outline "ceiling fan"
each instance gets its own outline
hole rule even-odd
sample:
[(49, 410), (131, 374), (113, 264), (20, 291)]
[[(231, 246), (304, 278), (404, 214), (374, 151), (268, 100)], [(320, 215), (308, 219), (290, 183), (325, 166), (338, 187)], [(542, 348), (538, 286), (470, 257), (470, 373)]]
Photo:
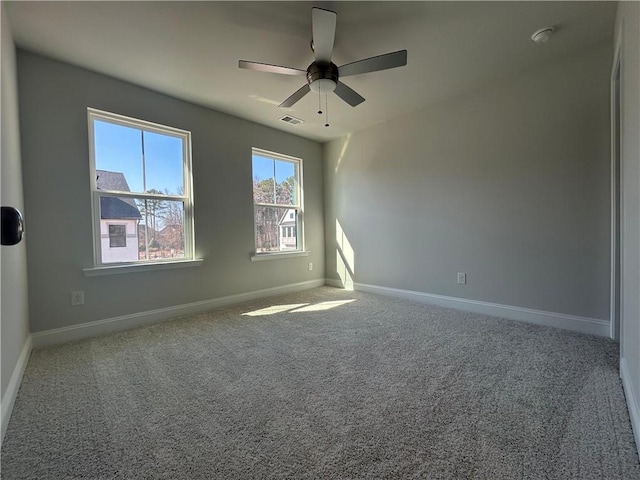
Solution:
[(348, 76), (372, 72), (404, 66), (407, 64), (407, 49), (364, 59), (337, 67), (331, 60), (334, 44), (337, 14), (331, 11), (315, 7), (312, 10), (312, 39), (311, 46), (315, 59), (305, 70), (294, 68), (243, 60), (239, 60), (239, 67), (257, 71), (281, 74), (306, 76), (307, 83), (295, 92), (280, 104), (279, 108), (287, 108), (292, 106), (311, 91), (318, 94), (325, 94), (333, 92), (348, 104), (354, 107), (365, 101), (363, 97), (338, 79)]

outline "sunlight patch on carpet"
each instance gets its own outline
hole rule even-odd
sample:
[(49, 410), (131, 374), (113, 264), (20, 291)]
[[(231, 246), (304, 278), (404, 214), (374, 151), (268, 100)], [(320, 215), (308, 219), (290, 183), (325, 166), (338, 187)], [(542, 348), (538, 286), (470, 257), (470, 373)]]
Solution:
[(347, 304), (355, 301), (355, 299), (350, 299), (348, 300), (330, 301), (326, 301), (315, 304), (304, 306), (291, 311), (288, 313), (296, 313), (305, 312), (322, 311), (329, 310), (333, 308)]
[(299, 304), (293, 304), (275, 305), (260, 309), (244, 313), (241, 315), (254, 316), (258, 316), (271, 315), (284, 312), (302, 307), (310, 304), (306, 303), (301, 303)]

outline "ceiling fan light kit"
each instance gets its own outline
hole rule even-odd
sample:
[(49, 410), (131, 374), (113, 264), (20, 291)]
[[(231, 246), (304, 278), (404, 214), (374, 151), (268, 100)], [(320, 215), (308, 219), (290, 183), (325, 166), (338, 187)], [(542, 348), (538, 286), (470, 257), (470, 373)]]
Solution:
[(334, 63), (314, 62), (308, 67), (306, 78), (311, 91), (318, 94), (323, 94), (332, 92), (335, 90), (338, 80), (338, 68)]
[(319, 95), (326, 94), (333, 92), (345, 102), (354, 107), (365, 101), (363, 97), (339, 80), (341, 76), (355, 75), (404, 66), (407, 64), (407, 51), (403, 50), (361, 60), (338, 67), (331, 60), (334, 45), (337, 14), (331, 11), (315, 7), (312, 10), (312, 37), (311, 46), (315, 59), (306, 70), (243, 60), (239, 60), (239, 67), (251, 70), (288, 75), (305, 75), (308, 82), (280, 104), (279, 108), (287, 108), (291, 107), (311, 91)]

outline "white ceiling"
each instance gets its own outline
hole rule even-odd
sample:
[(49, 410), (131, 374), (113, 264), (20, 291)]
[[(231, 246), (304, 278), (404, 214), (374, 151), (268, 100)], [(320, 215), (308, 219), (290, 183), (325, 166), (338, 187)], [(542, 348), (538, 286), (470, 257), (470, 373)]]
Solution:
[[(606, 41), (612, 38), (616, 7), (614, 2), (205, 2), (46, 2), (14, 1), (4, 2), (16, 42), (20, 47), (263, 124), (323, 142), (450, 98), (565, 56), (577, 50)], [(291, 109), (281, 110), (276, 106), (305, 83), (304, 78), (238, 69), (238, 60), (243, 59), (304, 69), (314, 60), (310, 49), (312, 5), (337, 11), (337, 28), (333, 60), (338, 66), (368, 57), (403, 49), (409, 50), (407, 67), (349, 77), (343, 81), (367, 100), (353, 109), (334, 95), (329, 96), (329, 128), (324, 127), (324, 117), (318, 116), (318, 96), (310, 93)], [(548, 43), (539, 46), (530, 40), (531, 33), (543, 26), (555, 26), (557, 30)], [(277, 120), (286, 113), (306, 121), (295, 127)]]

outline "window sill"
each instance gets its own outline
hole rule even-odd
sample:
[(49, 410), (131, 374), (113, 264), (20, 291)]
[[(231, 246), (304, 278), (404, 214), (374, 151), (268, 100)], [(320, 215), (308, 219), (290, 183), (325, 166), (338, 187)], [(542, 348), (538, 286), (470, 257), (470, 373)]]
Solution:
[(196, 267), (200, 266), (205, 261), (202, 259), (197, 259), (193, 260), (187, 260), (160, 262), (139, 264), (125, 264), (87, 268), (83, 269), (83, 273), (87, 277), (110, 275), (116, 274), (135, 273), (139, 272), (181, 268)]
[(307, 257), (310, 252), (308, 251), (297, 251), (293, 252), (288, 252), (266, 253), (258, 253), (251, 255), (250, 259), (252, 262), (261, 261), (280, 259), (284, 258), (303, 257)]

